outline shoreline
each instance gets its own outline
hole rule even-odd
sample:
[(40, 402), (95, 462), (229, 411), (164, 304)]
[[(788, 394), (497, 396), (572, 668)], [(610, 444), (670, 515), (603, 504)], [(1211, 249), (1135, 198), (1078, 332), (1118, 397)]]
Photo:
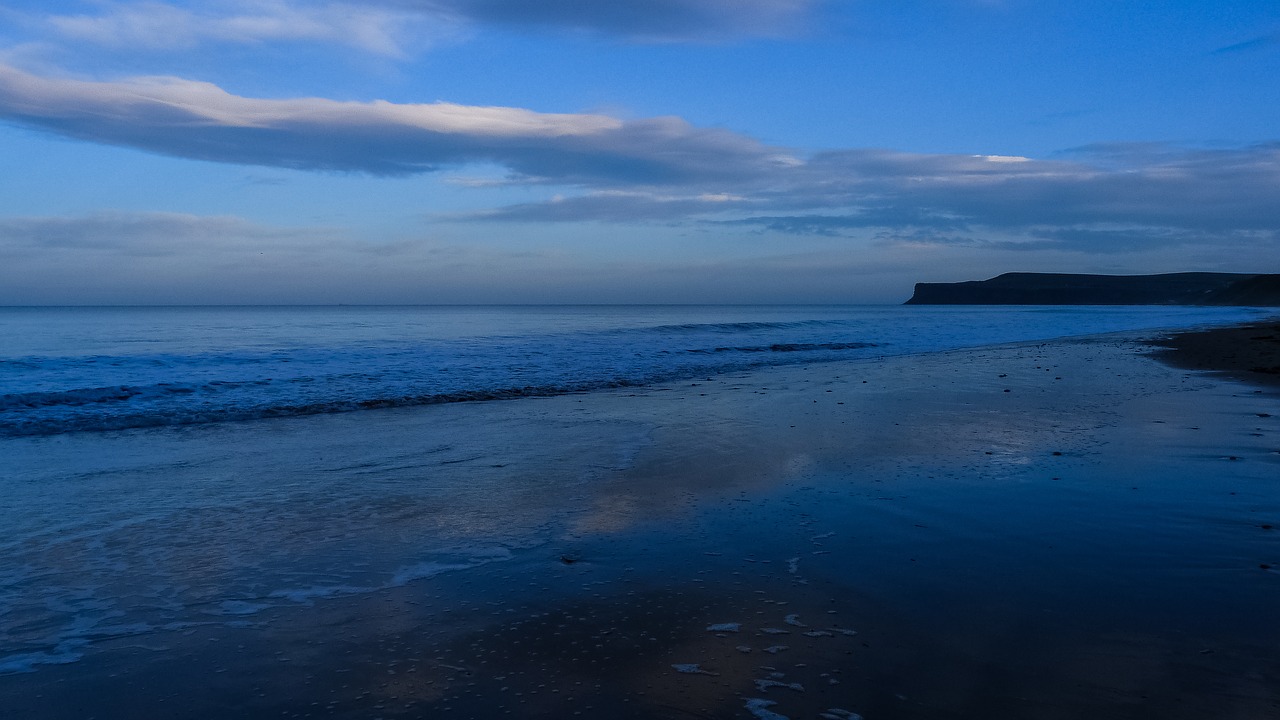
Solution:
[[(507, 553), (361, 594), (288, 598), (244, 615), (199, 613), (184, 627), (95, 640), (78, 661), (0, 677), (0, 703), (24, 717), (278, 717), (291, 714), (353, 718), (438, 716), (527, 718), (604, 715), (639, 718), (766, 717), (812, 718), (836, 709), (875, 718), (1272, 716), (1278, 709), (1280, 631), (1263, 622), (1280, 588), (1279, 499), (1273, 480), (1280, 461), (1275, 395), (1162, 366), (1143, 349), (1141, 332), (822, 365), (780, 367), (655, 387), (468, 406), (442, 406), (174, 432), (10, 441), (33, 451), (14, 464), (44, 482), (122, 474), (164, 482), (212, 480), (209, 492), (229, 503), (251, 531), (201, 535), (203, 520), (166, 510), (153, 531), (111, 537), (125, 562), (159, 538), (222, 542), (187, 581), (235, 593), (256, 587), (211, 563), (221, 555), (350, 574), (350, 564), (388, 554), (386, 578), (410, 561), (450, 565), (416, 546), (502, 548)], [(348, 507), (342, 495), (352, 482), (385, 486), (386, 508)], [(278, 499), (235, 501), (236, 484), (280, 489)], [(195, 555), (155, 556), (167, 567), (196, 567)], [(53, 447), (68, 467), (43, 468)]]
[[(959, 348), (1250, 319), (1258, 317), (1258, 309), (1206, 308), (919, 308), (888, 306), (877, 308), (831, 308), (802, 312), (774, 307), (760, 308), (755, 316), (742, 311), (670, 311), (651, 316), (633, 308), (597, 317), (572, 312), (515, 319), (465, 313), (335, 316), (287, 312), (251, 318), (213, 313), (198, 318), (214, 335), (185, 348), (180, 318), (146, 312), (126, 322), (133, 339), (123, 343), (86, 318), (28, 318), (6, 345), (0, 418), (0, 436), (36, 436), (210, 424), (427, 405), (637, 388), (776, 365), (805, 364), (913, 354)], [(268, 355), (236, 338), (236, 323), (254, 328), (253, 337), (282, 344)], [(387, 343), (370, 336), (368, 328), (386, 321), (396, 327)], [(273, 335), (274, 322), (299, 334), (295, 341)], [(59, 358), (46, 377), (40, 358), (50, 353)], [(130, 346), (153, 348), (160, 356), (133, 356)], [(324, 351), (302, 350), (318, 340), (335, 344)], [(210, 343), (224, 348), (214, 353), (190, 352)], [(404, 338), (420, 333), (428, 339), (403, 345)], [(441, 338), (431, 339), (435, 322), (444, 323)], [(73, 340), (89, 333), (82, 348)], [(600, 336), (601, 323), (614, 328)]]

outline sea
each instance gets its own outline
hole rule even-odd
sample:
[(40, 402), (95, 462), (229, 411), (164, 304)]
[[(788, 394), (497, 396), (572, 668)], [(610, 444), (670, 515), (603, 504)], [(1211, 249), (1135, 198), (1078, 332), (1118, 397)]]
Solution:
[[(646, 430), (624, 416), (572, 418), (514, 413), (523, 399), (636, 391), (662, 383), (748, 373), (758, 368), (853, 361), (1106, 333), (1211, 326), (1271, 317), (1271, 310), (1243, 308), (1125, 307), (725, 306), (508, 306), (340, 307), (0, 307), (0, 622), (0, 674), (38, 672), (42, 667), (79, 661), (99, 643), (148, 637), (206, 625), (260, 622), (271, 612), (379, 590), (505, 560), (548, 537), (558, 508), (571, 504), (604, 468), (626, 462), (625, 447), (643, 444)], [(559, 424), (554, 443), (539, 429)]]
[(488, 306), (338, 307), (0, 308), (0, 437), (92, 432), (243, 421), (447, 403), (494, 401), (631, 387), (770, 366), (862, 359), (1112, 332), (1230, 323), (1270, 314), (1263, 310), (1244, 308), (1087, 307), (760, 306)]

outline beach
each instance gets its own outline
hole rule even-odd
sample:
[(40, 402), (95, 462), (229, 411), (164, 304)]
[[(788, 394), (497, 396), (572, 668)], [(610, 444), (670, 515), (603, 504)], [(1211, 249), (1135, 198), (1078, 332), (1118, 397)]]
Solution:
[[(559, 717), (680, 718), (1274, 718), (1280, 710), (1280, 628), (1272, 620), (1280, 595), (1280, 410), (1270, 365), (1226, 346), (1221, 335), (1172, 341), (1178, 364), (1149, 342), (1155, 332), (1129, 332), (889, 357), (776, 367), (595, 392), (161, 429), (6, 438), (7, 464), (25, 494), (80, 483), (40, 521), (56, 526), (72, 509), (100, 502), (85, 477), (128, 476), (141, 499), (135, 517), (94, 519), (120, 526), (81, 545), (71, 531), (47, 559), (89, 558), (105, 577), (126, 563), (110, 632), (13, 659), (0, 680), (0, 705), (14, 718)], [(167, 505), (165, 486), (199, 487), (218, 513)], [(422, 553), (392, 575), (376, 564), (380, 553), (419, 543)], [(158, 578), (174, 578), (208, 607), (174, 602)], [(1268, 342), (1265, 322), (1231, 337), (1243, 347)], [(269, 585), (295, 568), (305, 580), (293, 588)], [(323, 586), (302, 568), (339, 568)], [(214, 546), (181, 538), (221, 537)], [(360, 502), (343, 501), (358, 484)]]

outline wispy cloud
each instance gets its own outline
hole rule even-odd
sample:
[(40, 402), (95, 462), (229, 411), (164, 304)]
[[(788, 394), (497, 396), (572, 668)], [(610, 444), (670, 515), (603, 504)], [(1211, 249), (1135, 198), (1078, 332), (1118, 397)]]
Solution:
[(527, 0), (377, 0), (398, 7), (416, 7), (428, 12), (443, 12), (477, 23), (529, 28), (548, 28), (572, 30), (644, 41), (712, 40), (742, 37), (777, 37), (800, 31), (825, 0), (540, 0), (534, 3)]
[(613, 190), (596, 191), (574, 196), (557, 195), (547, 202), (526, 203), (456, 216), (463, 220), (501, 221), (566, 222), (592, 221), (614, 223), (657, 222), (677, 222), (711, 212), (719, 212), (751, 206), (751, 200), (743, 196), (729, 193), (701, 193), (683, 194), (648, 189), (627, 191)]
[(428, 24), (419, 12), (407, 9), (348, 2), (298, 3), (287, 0), (230, 0), (189, 6), (154, 1), (101, 3), (96, 13), (29, 16), (26, 24), (45, 28), (53, 38), (118, 50), (139, 51), (186, 51), (205, 44), (255, 44), (308, 41), (347, 46), (375, 54), (396, 57), (404, 56), (410, 44), (420, 47), (430, 39), (448, 35), (454, 28), (444, 27), (442, 19)]
[(691, 192), (678, 200), (643, 192), (592, 194), (510, 206), (473, 214), (475, 220), (541, 221), (694, 222), (793, 235), (873, 239), (879, 244), (964, 246), (1006, 250), (1065, 250), (1092, 253), (1140, 252), (1183, 245), (1258, 248), (1280, 241), (1280, 144), (1263, 144), (1235, 149), (1191, 149), (1162, 145), (1112, 145), (1078, 149), (1067, 160), (1009, 160), (987, 156), (907, 154), (880, 150), (852, 150), (823, 153), (765, 176), (739, 178), (733, 203), (712, 203)]
[(1229, 55), (1264, 49), (1270, 47), (1280, 46), (1280, 33), (1273, 33), (1252, 38), (1248, 40), (1236, 43), (1216, 49), (1211, 53), (1215, 55)]
[[(425, 231), (392, 238), (368, 238), (353, 229), (262, 224), (237, 216), (206, 216), (178, 213), (111, 211), (65, 217), (43, 216), (0, 218), (0, 305), (10, 304), (361, 303), (520, 302), (579, 302), (626, 287), (636, 267), (588, 265), (580, 259), (526, 247), (505, 248), (435, 238)], [(622, 296), (618, 300), (657, 299), (653, 295)]]
[(233, 216), (204, 216), (179, 213), (152, 212), (138, 213), (112, 211), (65, 217), (0, 217), (0, 257), (13, 258), (68, 253), (84, 256), (105, 253), (115, 257), (148, 257), (157, 258), (196, 252), (278, 251), (287, 246), (310, 249), (332, 243), (337, 237), (333, 231), (315, 228), (283, 228), (261, 225)]
[(781, 151), (727, 131), (697, 128), (674, 116), (626, 121), (599, 114), (546, 114), (518, 108), (466, 106), (448, 103), (396, 104), (383, 101), (341, 102), (321, 98), (257, 99), (233, 95), (212, 84), (169, 77), (135, 78), (112, 83), (37, 76), (0, 64), (0, 118), (63, 135), (193, 159), (314, 170), (356, 171), (389, 175), (428, 172), (444, 166), (484, 162), (502, 164), (532, 183), (542, 179), (559, 183), (670, 183), (752, 174), (795, 161)]
[(209, 216), (180, 213), (107, 211), (67, 217), (43, 216), (0, 218), (0, 303), (161, 303), (414, 302), (424, 297), (413, 289), (460, 274), (471, 282), (479, 273), (468, 268), (499, 264), (517, 266), (512, 258), (494, 258), (477, 249), (444, 245), (421, 237), (373, 242), (342, 228), (267, 225), (236, 216)]
[(541, 0), (331, 0), (327, 2), (303, 2), (299, 0), (218, 0), (200, 3), (147, 0), (136, 2), (95, 2), (95, 11), (73, 14), (26, 14), (26, 25), (45, 28), (50, 39), (90, 44), (119, 51), (187, 51), (202, 45), (313, 42), (348, 46), (382, 56), (401, 57), (426, 49), (444, 39), (457, 38), (490, 25), (529, 31), (565, 31), (644, 42), (680, 42), (719, 41), (750, 37), (780, 37), (801, 32), (825, 0)]
[(29, 40), (45, 42), (54, 46), (90, 46), (119, 53), (164, 53), (168, 51), (190, 51), (206, 45), (261, 45), (301, 42), (345, 46), (368, 53), (401, 58), (463, 31), (459, 24), (442, 17), (430, 18), (415, 9), (404, 9), (388, 4), (353, 3), (345, 0), (331, 0), (326, 3), (299, 3), (295, 0), (215, 0), (192, 3), (164, 3), (158, 0), (102, 1), (91, 5), (92, 12), (73, 13), (9, 12), (9, 21), (26, 27)]

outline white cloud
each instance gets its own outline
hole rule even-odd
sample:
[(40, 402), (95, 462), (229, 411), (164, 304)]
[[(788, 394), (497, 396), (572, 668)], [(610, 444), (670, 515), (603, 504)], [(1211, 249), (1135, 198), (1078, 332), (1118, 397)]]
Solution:
[(728, 131), (695, 128), (679, 118), (665, 117), (625, 121), (605, 115), (540, 113), (520, 108), (466, 106), (448, 103), (397, 104), (384, 101), (342, 102), (322, 98), (260, 99), (233, 95), (213, 84), (169, 77), (133, 78), (109, 83), (39, 76), (0, 64), (0, 118), (68, 136), (193, 159), (317, 170), (345, 170), (384, 174), (406, 174), (471, 163), (498, 163), (531, 181), (542, 179), (560, 183), (666, 183), (751, 174), (792, 161), (785, 153)]
[(987, 155), (975, 155), (974, 157), (980, 158), (988, 162), (999, 163), (1014, 163), (1029, 162), (1030, 158), (1019, 156)]
[(104, 128), (121, 121), (137, 122), (155, 129), (176, 126), (190, 127), (267, 128), (288, 124), (327, 127), (335, 132), (362, 127), (395, 127), (435, 133), (498, 137), (556, 137), (589, 135), (620, 128), (622, 122), (603, 115), (544, 114), (518, 108), (465, 106), (442, 102), (410, 105), (382, 102), (342, 102), (319, 98), (257, 99), (232, 95), (214, 84), (171, 77), (140, 77), (110, 83), (35, 76), (10, 67), (0, 66), (0, 109), (14, 118), (38, 124), (43, 122), (99, 121)]

